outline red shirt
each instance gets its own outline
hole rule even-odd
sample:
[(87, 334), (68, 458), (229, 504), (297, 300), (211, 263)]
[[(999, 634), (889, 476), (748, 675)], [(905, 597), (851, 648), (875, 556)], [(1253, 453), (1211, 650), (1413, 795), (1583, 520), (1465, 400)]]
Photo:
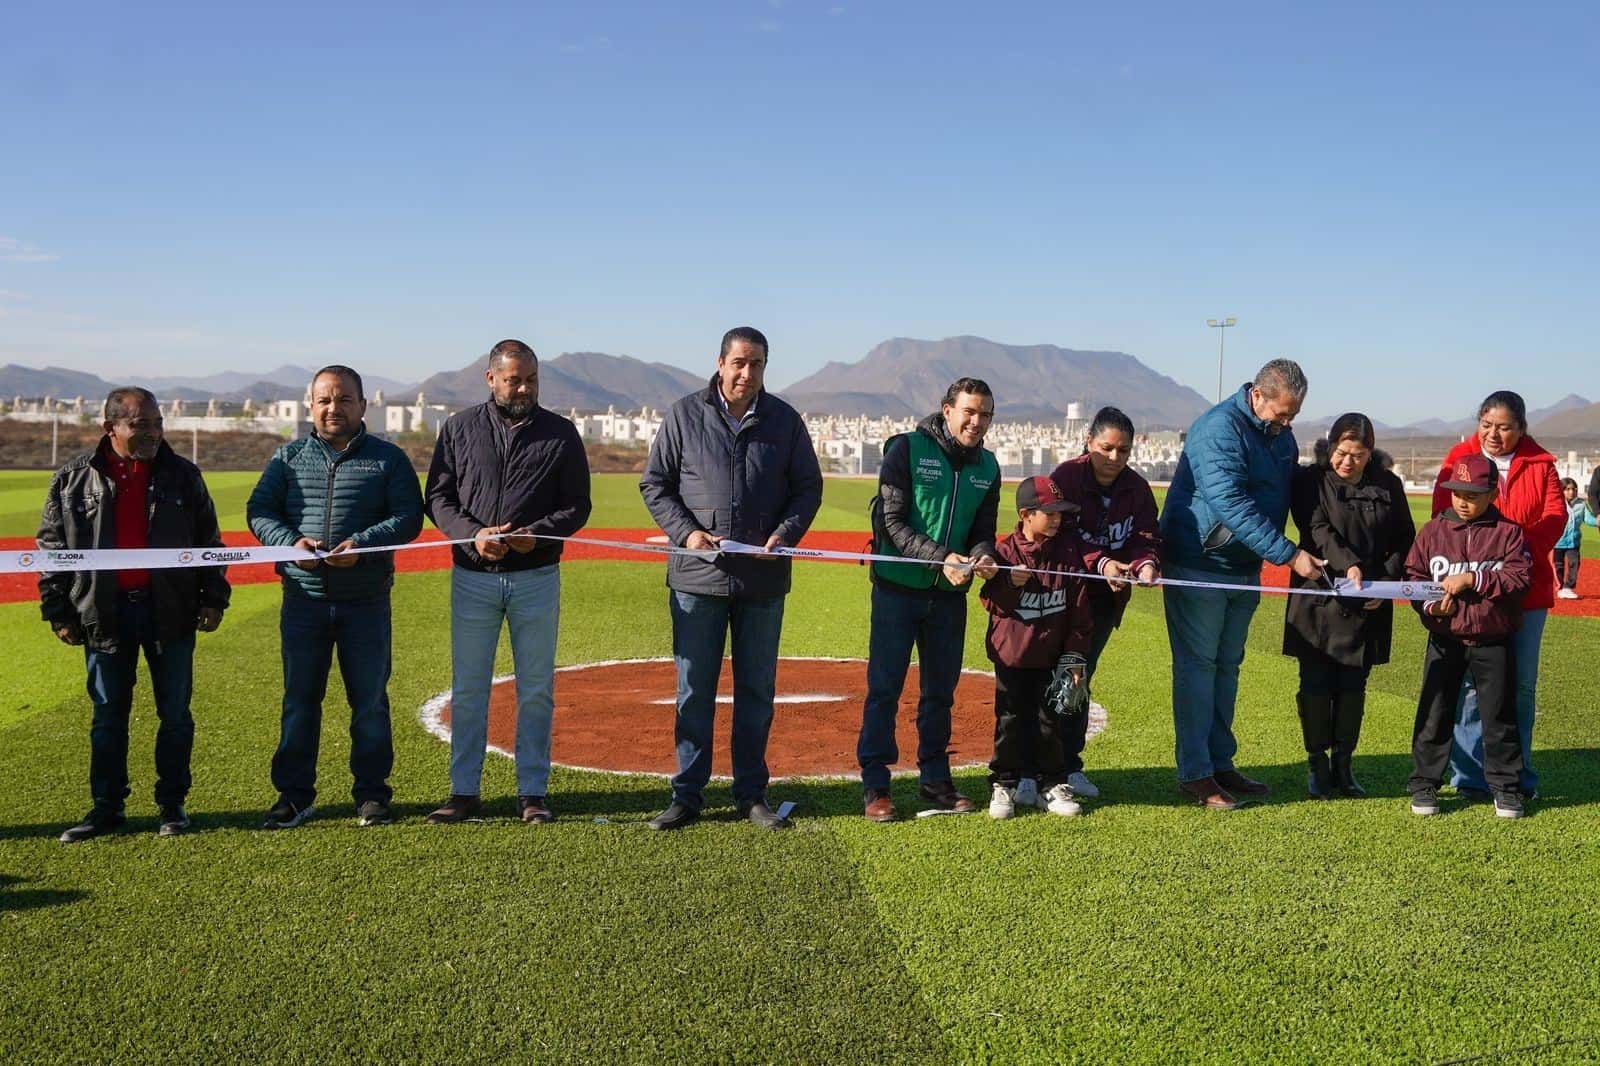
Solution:
[[(135, 549), (148, 547), (148, 492), (150, 480), (150, 463), (131, 458), (124, 459), (107, 445), (105, 459), (115, 487), (114, 508), (115, 547), (121, 549)], [(120, 592), (148, 589), (150, 582), (149, 570), (117, 570), (117, 585)]]

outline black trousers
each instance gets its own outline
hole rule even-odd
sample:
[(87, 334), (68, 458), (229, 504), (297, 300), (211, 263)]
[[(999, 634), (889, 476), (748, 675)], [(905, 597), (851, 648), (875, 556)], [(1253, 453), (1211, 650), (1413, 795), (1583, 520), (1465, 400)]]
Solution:
[(1062, 744), (1057, 716), (1045, 707), (1044, 695), (1052, 676), (1051, 669), (1017, 669), (995, 664), (995, 704), (996, 720), (993, 758), (990, 764), (990, 783), (1014, 788), (1022, 777), (1035, 772), (1041, 792), (1065, 779)]
[(1315, 693), (1365, 692), (1371, 668), (1362, 666), (1350, 666), (1339, 663), (1321, 653), (1308, 653), (1298, 657), (1301, 694)]
[[(1100, 658), (1115, 628), (1116, 608), (1114, 599), (1109, 595), (1090, 595), (1090, 606), (1093, 625), (1085, 679), (1091, 683)], [(1084, 770), (1082, 755), (1086, 744), (1089, 715), (1085, 713), (1061, 720), (1059, 724), (1062, 739), (1065, 773), (1070, 774)]]
[(1516, 792), (1523, 761), (1517, 725), (1515, 655), (1510, 641), (1471, 646), (1449, 637), (1430, 634), (1424, 657), (1422, 684), (1413, 737), (1414, 770), (1409, 783), (1410, 790), (1440, 787), (1449, 762), (1457, 702), (1464, 677), (1470, 673), (1476, 690), (1483, 731), (1485, 780), (1493, 791)]

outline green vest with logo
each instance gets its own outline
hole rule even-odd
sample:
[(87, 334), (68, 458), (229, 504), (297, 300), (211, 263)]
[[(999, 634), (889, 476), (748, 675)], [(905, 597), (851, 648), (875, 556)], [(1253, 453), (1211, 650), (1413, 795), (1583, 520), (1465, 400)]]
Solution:
[[(964, 555), (970, 547), (968, 540), (981, 505), (1001, 475), (995, 454), (982, 448), (977, 457), (957, 471), (939, 444), (925, 433), (918, 431), (904, 435), (909, 447), (910, 501), (908, 521), (915, 531)], [(872, 563), (875, 578), (907, 588), (966, 592), (974, 582), (954, 587), (945, 578), (940, 567), (921, 563), (878, 562)], [(888, 538), (875, 548), (877, 554), (900, 555)], [(894, 443), (893, 438), (885, 445), (885, 454)]]

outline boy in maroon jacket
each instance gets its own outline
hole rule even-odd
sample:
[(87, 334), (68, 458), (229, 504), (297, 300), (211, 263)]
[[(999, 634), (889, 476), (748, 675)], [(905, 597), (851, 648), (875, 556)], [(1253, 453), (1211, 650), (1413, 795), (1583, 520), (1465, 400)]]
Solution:
[[(1056, 669), (1076, 670), (1074, 683), (1081, 687), (1092, 628), (1086, 581), (1075, 574), (1085, 569), (1077, 538), (1062, 531), (1062, 515), (1078, 511), (1049, 477), (1026, 478), (1017, 488), (1018, 524), (1014, 532), (996, 541), (997, 555), (1003, 570), (985, 584), (980, 596), (991, 616), (985, 644), (995, 670), (995, 750), (991, 765), (991, 818), (1008, 818), (1014, 813), (1017, 787), (1027, 766), (1038, 768), (1039, 804), (1052, 813), (1071, 817), (1082, 811), (1065, 784), (1065, 765), (1057, 715), (1046, 696)], [(1027, 568), (1007, 571), (1006, 566)]]
[(1422, 687), (1413, 735), (1414, 771), (1409, 783), (1412, 813), (1428, 816), (1439, 813), (1438, 792), (1449, 757), (1457, 701), (1464, 675), (1471, 671), (1483, 720), (1485, 777), (1494, 793), (1494, 809), (1498, 817), (1519, 818), (1525, 811), (1518, 784), (1523, 759), (1516, 722), (1515, 667), (1511, 637), (1521, 623), (1521, 599), (1531, 585), (1531, 560), (1519, 526), (1501, 515), (1494, 505), (1499, 473), (1493, 461), (1477, 453), (1462, 458), (1443, 487), (1452, 493), (1452, 505), (1421, 528), (1405, 562), (1407, 579), (1441, 583), (1446, 594), (1439, 600), (1413, 602), (1430, 634), (1424, 661)]

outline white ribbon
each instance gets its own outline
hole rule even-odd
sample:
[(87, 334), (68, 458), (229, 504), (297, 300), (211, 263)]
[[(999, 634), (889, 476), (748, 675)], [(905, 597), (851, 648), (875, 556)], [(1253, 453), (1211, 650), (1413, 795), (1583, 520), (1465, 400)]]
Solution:
[[(150, 570), (326, 560), (333, 552), (292, 547), (255, 546), (170, 549), (38, 549), (0, 552), (0, 573), (80, 572), (131, 569)], [(715, 550), (692, 549), (664, 544), (541, 535), (539, 539), (652, 554), (683, 555), (709, 560), (721, 554), (762, 556), (857, 563), (884, 562), (943, 567), (940, 561), (909, 559), (891, 555), (781, 546), (770, 549), (723, 538)], [(1437, 600), (1445, 593), (1436, 582), (1365, 582), (1358, 591), (1346, 577), (1334, 580), (1333, 588), (1283, 587), (1188, 580), (1161, 577), (1150, 584), (1184, 587), (1360, 599)], [(337, 554), (354, 555), (447, 547), (475, 543), (473, 538), (455, 540), (415, 541), (403, 545), (353, 547)], [(1115, 584), (1140, 584), (1130, 578), (1113, 578), (1093, 572), (1068, 571), (1072, 576)], [(1057, 571), (1002, 565), (999, 570), (1045, 574)], [(527, 534), (495, 534), (492, 539), (504, 539)], [(960, 564), (961, 569), (972, 570), (973, 564)]]

